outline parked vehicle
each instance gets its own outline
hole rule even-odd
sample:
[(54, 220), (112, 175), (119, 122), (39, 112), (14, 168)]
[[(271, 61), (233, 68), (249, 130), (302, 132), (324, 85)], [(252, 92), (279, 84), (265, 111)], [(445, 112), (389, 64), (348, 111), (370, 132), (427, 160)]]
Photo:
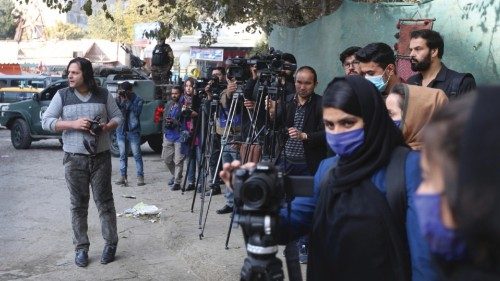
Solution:
[(32, 99), (35, 94), (40, 92), (42, 90), (35, 88), (29, 87), (25, 88), (17, 87), (3, 87), (5, 88), (0, 88), (0, 105), (8, 104), (14, 102), (22, 101), (23, 100)]
[(42, 90), (47, 87), (50, 83), (54, 81), (54, 77), (41, 75), (0, 75), (0, 87), (29, 87), (36, 88)]
[[(61, 139), (61, 134), (46, 131), (42, 129), (41, 123), (41, 119), (52, 98), (58, 90), (68, 86), (67, 80), (59, 80), (51, 85), (41, 92), (34, 95), (32, 99), (22, 101), (0, 106), (0, 125), (4, 126), (11, 130), (11, 142), (16, 149), (28, 149), (33, 141), (45, 139)], [(162, 148), (162, 123), (154, 123), (154, 114), (164, 103), (163, 101), (154, 99), (155, 86), (152, 80), (147, 80), (131, 75), (110, 75), (106, 78), (99, 77), (99, 84), (107, 88), (112, 95), (116, 98), (116, 90), (120, 82), (128, 81), (134, 85), (133, 91), (144, 99), (144, 104), (140, 120), (141, 124), (141, 137), (143, 142), (147, 141), (150, 146), (155, 152), (160, 153)], [(111, 152), (114, 156), (119, 156), (119, 150), (115, 138), (115, 134), (111, 134), (112, 138), (112, 143), (110, 148)]]

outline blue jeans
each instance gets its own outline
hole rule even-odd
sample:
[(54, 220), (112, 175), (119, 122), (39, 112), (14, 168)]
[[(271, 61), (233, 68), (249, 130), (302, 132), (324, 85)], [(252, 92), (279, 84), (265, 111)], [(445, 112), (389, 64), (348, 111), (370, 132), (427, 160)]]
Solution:
[(195, 146), (192, 150), (189, 151), (187, 157), (188, 161), (188, 165), (187, 178), (188, 184), (196, 184), (196, 172), (198, 164), (201, 160), (201, 152), (199, 146)]
[[(227, 144), (229, 145), (226, 145), (222, 154), (222, 160), (223, 164), (228, 163), (230, 163), (235, 160), (240, 160), (239, 150), (231, 145)], [(226, 203), (229, 207), (233, 207), (234, 205), (234, 193), (230, 189), (226, 187), (226, 190), (224, 196), (226, 199)]]
[(141, 144), (140, 132), (134, 133), (127, 132), (126, 135), (116, 134), (117, 140), (118, 145), (120, 153), (120, 171), (122, 176), (127, 176), (127, 172), (128, 158), (127, 151), (126, 147), (129, 145), (132, 151), (133, 155), (136, 165), (137, 176), (144, 176), (143, 167), (143, 163), (140, 146)]

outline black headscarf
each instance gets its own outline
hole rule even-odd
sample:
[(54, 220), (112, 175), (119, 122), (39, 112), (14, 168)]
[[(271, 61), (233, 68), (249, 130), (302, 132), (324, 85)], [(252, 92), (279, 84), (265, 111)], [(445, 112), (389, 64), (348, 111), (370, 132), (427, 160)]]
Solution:
[(342, 189), (348, 189), (358, 184), (366, 178), (371, 176), (374, 172), (388, 164), (391, 154), (395, 147), (400, 146), (406, 146), (401, 131), (394, 124), (388, 113), (387, 109), (381, 95), (373, 84), (361, 76), (355, 75), (348, 75), (350, 76), (334, 78), (327, 87), (339, 81), (344, 80), (351, 86), (359, 102), (361, 109), (361, 116), (364, 122), (365, 142), (352, 156), (340, 158), (338, 164), (330, 178), (331, 186)]
[(494, 274), (496, 278), (500, 278), (500, 129), (499, 125), (500, 115), (500, 86), (479, 87), (476, 101), (473, 107), (470, 119), (466, 124), (461, 143), (457, 192), (457, 201), (451, 203), (458, 226), (465, 234), (473, 265), (477, 269)]

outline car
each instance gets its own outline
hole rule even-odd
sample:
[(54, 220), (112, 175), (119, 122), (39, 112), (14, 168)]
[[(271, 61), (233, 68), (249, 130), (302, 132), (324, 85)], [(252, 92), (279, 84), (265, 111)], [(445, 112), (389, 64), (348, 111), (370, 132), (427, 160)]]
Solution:
[(53, 81), (54, 77), (41, 75), (0, 75), (0, 87), (30, 87), (39, 89), (41, 91), (46, 87)]
[(0, 105), (3, 105), (8, 104), (14, 102), (30, 99), (37, 93), (38, 93), (42, 90), (36, 88), (28, 87), (3, 87), (5, 88), (0, 88)]
[[(58, 90), (69, 86), (67, 80), (60, 80), (51, 84), (45, 89), (39, 93), (37, 93), (30, 99), (0, 106), (0, 125), (10, 129), (12, 145), (17, 149), (26, 149), (30, 148), (32, 142), (44, 139), (59, 139), (61, 142), (61, 133), (55, 133), (43, 130), (41, 125), (41, 121), (43, 114), (48, 107), (52, 98)], [(106, 88), (115, 98), (117, 86), (120, 82), (128, 81), (133, 84), (133, 91), (144, 99), (143, 109), (140, 117), (141, 127), (141, 139), (143, 143), (147, 142), (153, 151), (160, 153), (162, 149), (162, 126), (161, 121), (156, 123), (154, 119), (155, 113), (161, 109), (164, 105), (164, 100), (155, 99), (155, 85), (153, 81), (132, 75), (127, 75), (113, 74), (106, 77), (97, 77), (99, 84)], [(119, 156), (119, 152), (115, 134), (112, 133), (110, 150), (113, 156)]]

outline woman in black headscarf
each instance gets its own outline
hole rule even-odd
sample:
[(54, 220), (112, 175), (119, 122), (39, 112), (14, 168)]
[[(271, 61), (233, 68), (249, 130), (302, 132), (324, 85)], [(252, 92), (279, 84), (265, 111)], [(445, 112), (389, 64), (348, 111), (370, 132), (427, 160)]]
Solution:
[[(408, 149), (401, 134), (389, 116), (382, 98), (373, 85), (360, 76), (348, 76), (344, 78), (335, 78), (327, 87), (323, 96), (323, 113), (328, 144), (338, 156), (324, 161), (318, 169), (316, 176), (327, 175), (326, 179), (316, 183), (321, 189), (314, 215), (311, 239), (310, 262), (308, 268), (308, 280), (432, 280), (436, 277), (430, 263), (426, 244), (419, 235), (418, 224), (414, 210), (412, 196), (420, 181), (419, 154)], [(395, 199), (393, 190), (402, 195)], [(394, 178), (399, 178), (399, 183), (393, 183)]]
[(421, 226), (422, 233), (429, 241), (431, 253), (440, 266), (443, 280), (486, 281), (500, 279), (500, 130), (498, 126), (500, 98), (500, 87), (478, 87), (477, 94), (455, 101), (447, 106), (432, 119), (424, 133), (424, 143), (422, 161), (423, 172), (427, 175), (419, 188), (415, 200)]

